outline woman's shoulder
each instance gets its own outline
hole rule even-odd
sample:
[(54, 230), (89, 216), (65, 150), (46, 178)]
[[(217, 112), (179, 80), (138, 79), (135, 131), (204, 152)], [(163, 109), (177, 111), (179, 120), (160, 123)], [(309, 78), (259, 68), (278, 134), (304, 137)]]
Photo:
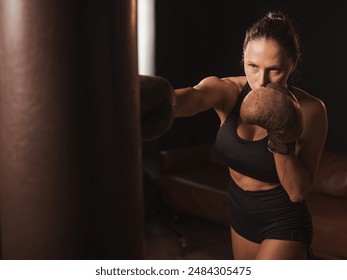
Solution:
[(312, 106), (325, 107), (325, 106), (324, 102), (320, 99), (299, 88), (297, 87), (292, 87), (292, 92), (297, 99), (300, 105), (307, 106)]
[(236, 100), (247, 82), (246, 76), (240, 76), (228, 77), (220, 78), (216, 76), (210, 76), (201, 80), (198, 85), (194, 86), (194, 88), (199, 90), (202, 92), (212, 92), (221, 96), (222, 101), (220, 105), (223, 107), (227, 105), (235, 103)]
[(210, 92), (214, 95), (218, 95), (220, 102), (216, 103), (214, 107), (222, 122), (230, 112), (236, 103), (239, 96), (243, 88), (247, 82), (247, 78), (243, 76), (227, 77), (221, 78), (214, 76), (209, 76), (200, 81), (200, 83), (194, 87), (202, 92)]
[(219, 79), (223, 82), (227, 83), (232, 84), (237, 87), (241, 91), (244, 86), (246, 85), (247, 81), (247, 80), (246, 76), (234, 76), (232, 77), (226, 77)]
[(310, 116), (315, 119), (319, 118), (323, 118), (325, 119), (327, 115), (325, 103), (320, 99), (299, 88), (295, 87), (292, 87), (292, 92), (297, 99), (303, 112), (306, 116)]
[(208, 76), (200, 81), (198, 85), (194, 87), (208, 87), (206, 88), (230, 87), (240, 91), (244, 86), (247, 82), (247, 80), (245, 76), (224, 77), (222, 78), (215, 76)]

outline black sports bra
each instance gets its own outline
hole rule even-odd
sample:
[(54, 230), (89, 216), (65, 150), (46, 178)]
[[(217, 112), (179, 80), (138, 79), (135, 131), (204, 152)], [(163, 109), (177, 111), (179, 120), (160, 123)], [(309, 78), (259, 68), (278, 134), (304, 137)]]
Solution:
[(244, 175), (264, 182), (275, 183), (280, 183), (276, 169), (273, 154), (267, 149), (268, 136), (259, 140), (251, 141), (253, 140), (246, 140), (239, 137), (237, 133), (237, 125), (239, 117), (239, 112), (242, 101), (251, 89), (248, 83), (247, 83), (242, 90), (235, 106), (223, 124), (219, 129), (216, 137), (215, 146), (218, 152), (230, 168)]

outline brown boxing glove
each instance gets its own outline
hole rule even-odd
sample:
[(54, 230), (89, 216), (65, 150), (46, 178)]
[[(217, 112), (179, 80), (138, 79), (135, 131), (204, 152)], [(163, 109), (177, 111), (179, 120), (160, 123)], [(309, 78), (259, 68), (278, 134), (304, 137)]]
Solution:
[(174, 118), (175, 100), (174, 88), (168, 80), (162, 77), (156, 76), (149, 76), (139, 75), (140, 85), (141, 114), (141, 124), (142, 140), (153, 140), (163, 135), (170, 127)]
[(240, 112), (240, 116), (243, 121), (248, 124), (257, 125), (267, 130), (269, 136), (268, 147), (271, 152), (283, 154), (288, 154), (295, 150), (295, 145), (297, 140), (302, 133), (303, 127), (302, 115), (299, 103), (293, 94), (286, 88), (277, 84), (270, 83), (265, 87), (263, 87), (250, 91), (241, 104)]

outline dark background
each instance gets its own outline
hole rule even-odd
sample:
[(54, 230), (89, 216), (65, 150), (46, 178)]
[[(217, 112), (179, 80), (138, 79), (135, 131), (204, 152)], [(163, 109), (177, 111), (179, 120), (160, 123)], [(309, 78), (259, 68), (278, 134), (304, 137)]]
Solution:
[[(243, 75), (243, 70), (240, 64), (242, 53), (242, 45), (246, 29), (256, 20), (270, 10), (281, 10), (288, 14), (297, 24), (297, 28), (303, 44), (303, 54), (302, 61), (299, 67), (299, 79), (293, 84), (321, 99), (327, 107), (329, 122), (329, 130), (325, 147), (340, 152), (346, 152), (347, 148), (345, 144), (347, 135), (345, 123), (347, 112), (346, 104), (347, 98), (346, 84), (347, 80), (347, 44), (346, 40), (347, 30), (347, 1), (255, 1), (245, 0), (241, 1), (223, 0), (206, 1), (202, 0), (156, 0), (156, 74), (169, 79), (175, 88), (190, 86), (197, 84), (202, 78), (212, 75), (221, 77)], [(171, 149), (214, 142), (219, 123), (217, 116), (213, 109), (192, 117), (175, 119), (174, 124), (165, 135), (154, 141), (144, 144), (144, 154), (154, 150)]]

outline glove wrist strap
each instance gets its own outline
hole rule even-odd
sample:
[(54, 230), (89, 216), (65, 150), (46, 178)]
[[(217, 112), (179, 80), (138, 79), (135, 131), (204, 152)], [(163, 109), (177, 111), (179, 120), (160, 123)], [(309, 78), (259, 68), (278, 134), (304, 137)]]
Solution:
[(285, 155), (287, 155), (295, 151), (295, 147), (296, 143), (294, 142), (290, 143), (286, 143), (286, 144), (273, 141), (274, 140), (269, 140), (268, 143), (268, 150), (272, 153), (277, 153)]

